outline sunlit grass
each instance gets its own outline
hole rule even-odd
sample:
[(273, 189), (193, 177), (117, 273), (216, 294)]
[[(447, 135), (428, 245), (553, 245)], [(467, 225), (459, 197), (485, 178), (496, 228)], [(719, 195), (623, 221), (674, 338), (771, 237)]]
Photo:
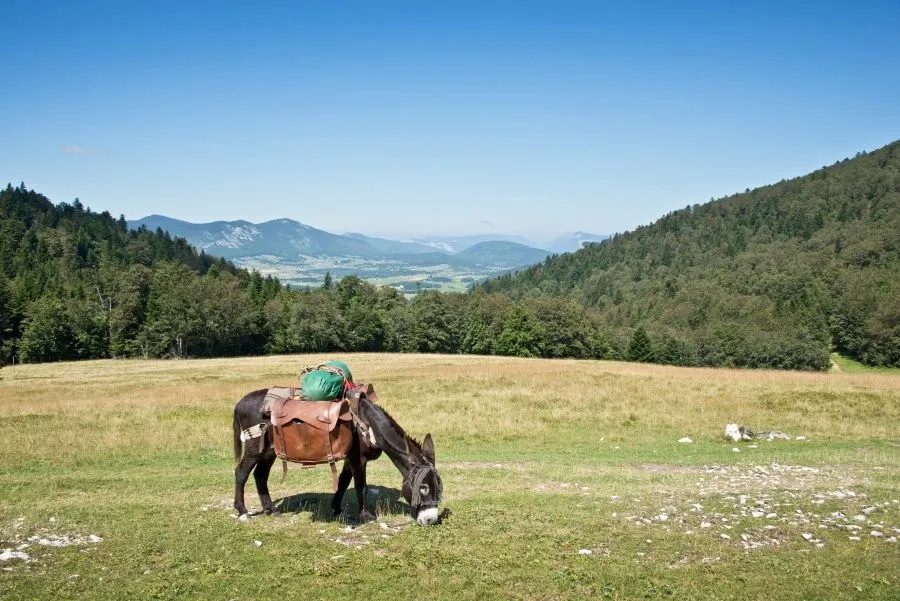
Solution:
[[(190, 361), (108, 361), (20, 366), (0, 371), (0, 550), (47, 532), (95, 534), (105, 538), (100, 544), (59, 548), (29, 547), (34, 563), (6, 562), (0, 576), (2, 598), (294, 598), (344, 598), (550, 599), (671, 597), (678, 598), (897, 598), (897, 544), (884, 541), (900, 523), (900, 484), (900, 376), (876, 373), (800, 373), (679, 368), (611, 362), (538, 360), (485, 357), (362, 354), (346, 356), (300, 356)], [(434, 435), (450, 518), (438, 528), (409, 527), (403, 502), (397, 500), (400, 476), (386, 459), (370, 465), (369, 480), (382, 522), (352, 529), (329, 516), (330, 478), (326, 468), (290, 470), (287, 481), (280, 484), (277, 464), (269, 483), (275, 498), (287, 498), (291, 512), (238, 524), (230, 509), (232, 489), (231, 409), (243, 393), (270, 385), (294, 385), (300, 368), (332, 358), (347, 360), (357, 380), (374, 382), (382, 404), (414, 436)], [(853, 515), (874, 504), (886, 536), (853, 542), (838, 527), (815, 531), (825, 546), (819, 549), (801, 537), (809, 525), (775, 522), (780, 545), (750, 550), (741, 548), (741, 532), (759, 536), (760, 521), (748, 515), (704, 529), (690, 504), (703, 503), (705, 511), (730, 515), (739, 493), (793, 504), (777, 511)], [(806, 440), (732, 444), (721, 438), (727, 422), (806, 436)], [(759, 466), (803, 466), (817, 471), (780, 474), (775, 484), (746, 479)], [(673, 518), (640, 527), (623, 518), (632, 514), (648, 518), (670, 510)], [(704, 472), (705, 465), (738, 470), (726, 476)], [(246, 492), (251, 507), (259, 507), (251, 481)], [(840, 499), (826, 496), (843, 489), (859, 496)], [(355, 497), (349, 491), (346, 514), (355, 516)], [(703, 497), (704, 487), (719, 486)]]

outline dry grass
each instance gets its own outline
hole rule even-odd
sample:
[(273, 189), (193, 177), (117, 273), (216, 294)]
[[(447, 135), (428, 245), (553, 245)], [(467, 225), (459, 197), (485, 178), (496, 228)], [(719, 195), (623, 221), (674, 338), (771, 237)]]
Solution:
[[(652, 440), (665, 432), (676, 439), (686, 434), (697, 440), (718, 440), (725, 423), (736, 422), (760, 429), (777, 429), (820, 439), (900, 439), (900, 376), (876, 374), (824, 374), (679, 368), (611, 362), (530, 360), (492, 357), (364, 354), (346, 356), (358, 380), (375, 382), (383, 403), (412, 434), (431, 432), (440, 440), (490, 443), (497, 440), (534, 439), (551, 443), (561, 435), (580, 441)], [(294, 384), (299, 368), (329, 358), (322, 356), (283, 356), (195, 361), (103, 361), (19, 366), (3, 370), (0, 382), (0, 414), (11, 427), (0, 441), (0, 456), (27, 460), (85, 456), (112, 451), (168, 452), (183, 449), (185, 436), (199, 446), (228, 449), (231, 407), (243, 394), (263, 386)], [(46, 445), (47, 430), (40, 423), (54, 423), (54, 445)]]

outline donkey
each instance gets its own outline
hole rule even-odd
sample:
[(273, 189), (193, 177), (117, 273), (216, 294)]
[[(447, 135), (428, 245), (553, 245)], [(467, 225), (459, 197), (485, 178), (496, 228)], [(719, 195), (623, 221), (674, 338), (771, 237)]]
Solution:
[[(368, 461), (377, 459), (383, 450), (402, 475), (402, 495), (410, 506), (413, 518), (422, 526), (439, 522), (438, 507), (441, 500), (443, 485), (435, 465), (434, 443), (429, 433), (421, 444), (406, 434), (399, 425), (384, 409), (362, 396), (359, 400), (357, 414), (361, 422), (369, 427), (365, 435), (359, 427), (353, 426), (353, 443), (338, 479), (338, 484), (331, 505), (335, 518), (341, 514), (343, 497), (352, 478), (356, 489), (360, 523), (376, 519), (367, 501), (366, 465)], [(236, 467), (234, 508), (244, 520), (250, 517), (244, 502), (245, 485), (252, 470), (264, 513), (268, 515), (278, 511), (271, 499), (267, 484), (271, 468), (276, 458), (270, 429), (261, 440), (241, 441), (241, 432), (253, 426), (267, 423), (269, 418), (264, 412), (264, 401), (268, 388), (248, 393), (235, 405), (233, 424)]]

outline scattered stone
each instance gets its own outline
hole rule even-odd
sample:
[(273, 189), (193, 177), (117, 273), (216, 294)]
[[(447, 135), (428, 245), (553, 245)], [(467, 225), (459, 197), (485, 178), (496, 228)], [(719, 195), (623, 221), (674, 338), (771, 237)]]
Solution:
[(19, 551), (14, 551), (11, 549), (4, 549), (2, 553), (0, 553), (0, 561), (8, 561), (14, 559), (25, 560), (29, 560), (30, 558), (29, 554)]
[(862, 514), (868, 515), (869, 514), (877, 510), (877, 507), (873, 506), (871, 506), (865, 508), (861, 510)]
[(804, 441), (808, 439), (806, 438), (808, 437), (800, 435), (802, 436), (797, 436), (796, 435), (795, 440), (800, 441)]
[(861, 514), (858, 514), (853, 517), (853, 521), (863, 522), (867, 521), (867, 517), (866, 516)]
[(593, 551), (590, 549), (580, 549), (578, 552), (579, 555), (592, 555)]
[(659, 521), (663, 522), (668, 520), (669, 518), (668, 514), (662, 513), (657, 516), (656, 516)]
[(852, 541), (859, 541), (862, 539), (858, 536), (848, 536), (848, 539)]
[(244, 513), (239, 516), (239, 521), (244, 522), (249, 522), (251, 518), (250, 514), (248, 513)]
[(263, 542), (259, 540), (255, 540), (254, 543), (257, 548), (260, 548), (263, 544)]
[(646, 555), (647, 554), (643, 552), (639, 552), (638, 551), (637, 556), (641, 557), (645, 557)]
[(708, 528), (712, 526), (711, 522), (703, 521), (700, 525), (701, 528)]
[(756, 518), (760, 518), (765, 516), (765, 512), (757, 510), (751, 512), (752, 517)]
[(733, 446), (732, 451), (738, 453), (740, 452), (740, 449), (736, 447), (734, 447)]
[(49, 520), (51, 523), (55, 523), (57, 522), (57, 518), (55, 517), (50, 517)]
[(873, 537), (882, 537), (883, 535), (883, 533), (879, 531), (875, 530), (874, 530), (870, 532), (870, 535)]
[(680, 443), (693, 443), (693, 441), (691, 438), (687, 437), (684, 437), (680, 439), (677, 441)]
[(810, 533), (803, 533), (802, 536), (805, 540), (810, 541), (813, 539), (813, 535)]
[(98, 543), (103, 541), (104, 539), (103, 538), (93, 534), (92, 534), (90, 535), (89, 536), (89, 541), (92, 543)]
[(720, 538), (724, 539), (725, 540), (731, 540), (731, 536), (723, 533), (724, 534), (720, 534)]

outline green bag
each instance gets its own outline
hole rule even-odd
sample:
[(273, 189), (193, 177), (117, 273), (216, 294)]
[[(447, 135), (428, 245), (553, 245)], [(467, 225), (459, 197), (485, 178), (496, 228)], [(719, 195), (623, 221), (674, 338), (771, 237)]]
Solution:
[[(352, 381), (352, 375), (347, 365), (338, 361), (330, 361), (319, 367), (311, 370), (301, 375), (301, 396), (306, 399), (316, 401), (329, 401), (341, 396), (344, 388), (344, 380)], [(332, 369), (322, 369), (325, 365)]]

